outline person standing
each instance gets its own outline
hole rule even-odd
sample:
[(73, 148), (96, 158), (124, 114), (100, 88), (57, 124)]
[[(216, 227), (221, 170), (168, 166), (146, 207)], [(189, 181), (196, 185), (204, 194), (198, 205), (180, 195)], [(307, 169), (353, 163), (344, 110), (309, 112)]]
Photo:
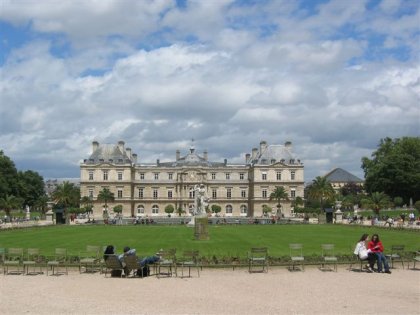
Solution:
[(384, 267), (385, 271), (383, 272), (390, 274), (391, 274), (387, 260), (383, 252), (384, 248), (381, 241), (380, 242), (379, 235), (377, 234), (373, 234), (371, 240), (368, 244), (368, 249), (370, 249), (372, 253), (374, 253), (376, 256), (378, 268), (378, 272), (381, 273), (383, 269), (381, 268)]

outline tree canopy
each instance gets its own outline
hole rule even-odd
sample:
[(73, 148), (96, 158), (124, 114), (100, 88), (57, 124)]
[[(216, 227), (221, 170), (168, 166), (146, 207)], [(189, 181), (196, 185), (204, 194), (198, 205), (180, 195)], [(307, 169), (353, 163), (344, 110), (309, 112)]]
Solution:
[(383, 192), (392, 198), (398, 197), (402, 197), (407, 204), (412, 197), (414, 202), (420, 199), (420, 137), (405, 137), (394, 139), (389, 138), (381, 139), (377, 150), (373, 152), (370, 159), (366, 157), (362, 157), (362, 165), (365, 175), (365, 188), (368, 193), (378, 192)]

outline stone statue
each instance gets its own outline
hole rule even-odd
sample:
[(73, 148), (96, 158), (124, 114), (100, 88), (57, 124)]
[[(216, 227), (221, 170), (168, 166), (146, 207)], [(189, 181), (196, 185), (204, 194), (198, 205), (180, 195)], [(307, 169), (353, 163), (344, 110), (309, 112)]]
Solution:
[(199, 184), (201, 185), (196, 185), (194, 186), (195, 196), (195, 206), (194, 215), (201, 215), (206, 213), (206, 208), (208, 205), (209, 199), (206, 194), (205, 184)]

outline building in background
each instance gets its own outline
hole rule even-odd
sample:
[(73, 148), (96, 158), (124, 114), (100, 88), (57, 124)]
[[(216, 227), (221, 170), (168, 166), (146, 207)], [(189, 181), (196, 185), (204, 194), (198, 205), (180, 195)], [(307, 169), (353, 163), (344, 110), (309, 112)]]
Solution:
[(340, 192), (341, 188), (348, 184), (354, 184), (362, 187), (364, 182), (363, 180), (343, 169), (339, 168), (335, 168), (323, 176), (329, 181), (336, 192)]
[(125, 146), (124, 141), (120, 141), (116, 144), (100, 144), (94, 140), (91, 155), (80, 164), (80, 181), (81, 196), (88, 196), (93, 200), (95, 218), (102, 216), (103, 204), (96, 199), (102, 188), (107, 188), (114, 193), (115, 200), (107, 205), (110, 210), (116, 205), (123, 205), (123, 216), (153, 216), (166, 215), (164, 210), (167, 205), (171, 205), (176, 209), (182, 208), (188, 215), (194, 208), (194, 186), (204, 184), (207, 194), (210, 199), (208, 206), (219, 205), (222, 209), (219, 215), (224, 216), (262, 216), (264, 204), (273, 208), (273, 214), (282, 214), (289, 217), (292, 213), (291, 201), (283, 201), (278, 209), (276, 200), (270, 201), (269, 197), (276, 187), (283, 186), (291, 199), (304, 196), (304, 167), (302, 162), (296, 158), (292, 151), (292, 142), (287, 142), (283, 145), (268, 145), (265, 141), (261, 141), (259, 148), (253, 148), (251, 153), (245, 155), (244, 164), (230, 164), (226, 159), (222, 162), (213, 162), (208, 160), (208, 152), (204, 151), (200, 156), (192, 145), (186, 155), (181, 156), (181, 152), (177, 150), (175, 154), (175, 160), (168, 162), (145, 163), (138, 160), (138, 156)]

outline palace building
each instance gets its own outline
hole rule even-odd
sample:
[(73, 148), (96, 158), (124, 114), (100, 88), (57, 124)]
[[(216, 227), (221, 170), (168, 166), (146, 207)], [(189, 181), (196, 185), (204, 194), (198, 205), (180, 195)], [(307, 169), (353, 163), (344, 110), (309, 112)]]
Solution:
[[(281, 145), (269, 145), (264, 141), (260, 142), (259, 148), (253, 148), (251, 152), (245, 155), (243, 164), (231, 164), (226, 159), (222, 162), (208, 161), (208, 152), (204, 151), (200, 156), (192, 146), (185, 156), (177, 149), (174, 161), (166, 162), (145, 163), (139, 160), (137, 155), (121, 141), (116, 144), (100, 144), (94, 140), (91, 155), (80, 164), (80, 184), (81, 196), (89, 196), (93, 203), (93, 216), (102, 217), (105, 204), (96, 198), (103, 188), (108, 188), (114, 195), (115, 200), (108, 203), (109, 212), (115, 205), (123, 205), (123, 216), (165, 216), (165, 207), (170, 204), (176, 209), (182, 208), (187, 216), (192, 212), (194, 205), (194, 186), (203, 184), (209, 199), (209, 207), (216, 205), (221, 207), (220, 216), (262, 216), (264, 205), (272, 208), (273, 214), (289, 216), (294, 212), (290, 202), (296, 197), (304, 197), (304, 165), (293, 153), (291, 141)], [(289, 195), (289, 201), (283, 200), (279, 207), (276, 200), (270, 201), (270, 194), (281, 185)]]

